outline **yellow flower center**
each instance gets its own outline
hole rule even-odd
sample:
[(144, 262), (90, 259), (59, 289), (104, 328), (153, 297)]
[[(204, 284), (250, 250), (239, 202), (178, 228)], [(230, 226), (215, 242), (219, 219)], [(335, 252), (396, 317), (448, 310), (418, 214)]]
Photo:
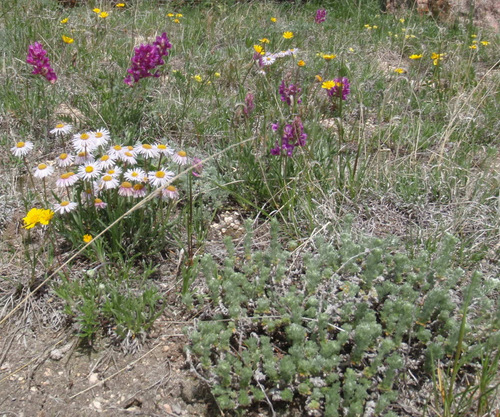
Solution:
[(59, 159), (63, 160), (67, 159), (68, 155), (69, 154), (63, 153), (61, 155), (60, 153)]
[(132, 178), (133, 176), (134, 178), (139, 176), (139, 173), (135, 172), (132, 172), (131, 174)]
[(57, 124), (56, 127), (56, 128), (60, 129), (64, 127), (64, 124), (60, 123), (61, 124)]
[(107, 175), (102, 178), (104, 182), (105, 181), (110, 181), (114, 178), (110, 175)]
[(85, 172), (88, 173), (92, 173), (94, 170), (95, 169), (91, 166), (87, 166), (85, 169)]
[(100, 138), (103, 137), (103, 133), (101, 132), (96, 132), (95, 135), (96, 138)]
[(110, 157), (108, 155), (104, 155), (101, 157), (101, 161), (106, 162), (104, 161), (108, 161)]
[(38, 167), (39, 170), (43, 170), (47, 168), (47, 165), (42, 163), (43, 164), (39, 164)]
[(64, 207), (68, 205), (69, 205), (70, 202), (68, 201), (62, 201), (60, 204), (60, 206)]
[(157, 171), (155, 175), (158, 178), (163, 178), (165, 177), (165, 173), (162, 171)]
[(149, 144), (144, 144), (141, 146), (145, 149), (152, 149), (152, 146)]
[(127, 152), (124, 153), (125, 156), (129, 157), (133, 157), (133, 154), (132, 153), (127, 151)]
[(95, 198), (94, 201), (95, 204), (99, 204), (103, 202), (101, 199), (97, 198)]
[(159, 149), (165, 150), (167, 149), (166, 145), (162, 144), (158, 144), (157, 147)]
[(113, 145), (113, 149), (116, 151), (121, 151), (122, 149), (123, 148), (119, 145), (115, 145), (114, 147)]
[(173, 192), (177, 191), (176, 190), (176, 187), (171, 185), (167, 187), (167, 190)]
[(184, 151), (179, 151), (177, 154), (181, 157), (186, 157), (187, 155), (188, 154)]
[(83, 140), (87, 140), (91, 137), (86, 133), (84, 133), (80, 135), (80, 139)]
[(122, 188), (132, 188), (132, 184), (129, 182), (123, 182), (121, 185)]
[(138, 191), (143, 189), (144, 187), (144, 185), (142, 184), (135, 184), (133, 188), (134, 188), (134, 190)]
[(25, 142), (19, 142), (16, 144), (17, 148), (23, 148), (25, 146)]
[(111, 169), (107, 171), (107, 174), (112, 175), (116, 173), (116, 171), (112, 169)]
[(75, 174), (72, 172), (68, 172), (63, 174), (62, 174), (60, 178), (63, 179), (67, 179)]

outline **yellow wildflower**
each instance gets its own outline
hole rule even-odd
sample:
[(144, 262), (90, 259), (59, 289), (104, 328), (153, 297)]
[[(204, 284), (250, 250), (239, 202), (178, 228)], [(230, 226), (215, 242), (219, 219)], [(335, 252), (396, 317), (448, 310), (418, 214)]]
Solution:
[(263, 38), (259, 40), (259, 42), (269, 44), (270, 42), (270, 40), (266, 38)]
[(409, 56), (409, 59), (416, 60), (421, 59), (423, 55), (421, 54), (413, 54)]
[(332, 59), (336, 58), (336, 56), (335, 54), (323, 54), (322, 57), (324, 59), (327, 61), (334, 60)]
[(256, 52), (262, 55), (266, 54), (265, 53), (264, 48), (260, 45), (254, 45), (253, 48), (255, 51)]
[(64, 43), (70, 44), (74, 42), (74, 39), (71, 38), (64, 35), (62, 35), (62, 39)]
[(273, 23), (277, 22), (277, 19), (275, 17), (271, 17), (270, 19), (272, 23), (273, 21)]
[(400, 68), (397, 68), (393, 71), (399, 74), (402, 74), (406, 72), (404, 69)]
[(328, 90), (336, 86), (336, 85), (335, 81), (331, 80), (330, 81), (326, 81), (322, 83), (322, 88)]
[(214, 75), (216, 78), (220, 78), (221, 76), (222, 75), (218, 72), (215, 72)]
[(180, 22), (180, 20), (176, 18), (177, 19), (173, 19), (173, 23), (179, 24)]
[(322, 79), (321, 75), (316, 75), (315, 78), (316, 81), (321, 82), (322, 82), (323, 78)]
[(489, 45), (491, 43), (488, 41), (481, 41), (480, 43), (485, 46)]
[(294, 37), (294, 33), (290, 31), (287, 31), (283, 33), (283, 38), (288, 39), (290, 39)]
[(110, 15), (106, 12), (104, 11), (100, 13), (99, 16), (100, 18), (104, 18), (103, 19), (108, 17)]
[(377, 25), (373, 25), (372, 27), (373, 29), (377, 29), (379, 27)]
[(406, 19), (402, 18), (398, 20), (402, 23), (406, 22), (405, 21), (405, 20)]
[(123, 3), (117, 3), (115, 6), (115, 7), (120, 8), (126, 7), (125, 6), (125, 4)]
[(93, 11), (94, 13), (98, 14), (102, 11), (98, 8), (94, 8)]
[(176, 16), (178, 18), (183, 17), (183, 14), (177, 13)]
[(85, 234), (83, 237), (83, 241), (86, 243), (90, 243), (88, 242), (92, 241), (93, 237), (89, 234)]
[(304, 67), (306, 65), (305, 61), (301, 60), (300, 59), (297, 63), (298, 66), (300, 67)]
[(169, 13), (168, 12), (167, 17), (173, 17), (176, 15), (173, 13)]
[(475, 38), (478, 36), (475, 34), (471, 34), (471, 38)]
[(202, 82), (202, 77), (199, 75), (194, 75), (192, 78), (196, 81), (200, 83)]
[(477, 49), (477, 45), (473, 44), (474, 45), (470, 45), (469, 48), (470, 49)]
[(66, 24), (67, 23), (69, 19), (67, 18), (63, 19), (59, 22), (62, 24)]
[(43, 225), (48, 225), (54, 214), (53, 210), (48, 209), (44, 209), (32, 208), (23, 219), (25, 229), (30, 229), (34, 227), (39, 223)]

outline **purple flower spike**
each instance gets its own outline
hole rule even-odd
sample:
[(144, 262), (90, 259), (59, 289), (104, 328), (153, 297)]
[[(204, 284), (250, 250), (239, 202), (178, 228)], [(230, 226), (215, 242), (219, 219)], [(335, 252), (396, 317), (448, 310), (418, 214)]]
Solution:
[(326, 19), (326, 17), (327, 13), (325, 9), (318, 9), (316, 13), (315, 19), (315, 23), (319, 24), (324, 22)]
[(203, 169), (202, 159), (195, 157), (192, 161), (192, 167), (193, 165), (192, 173), (195, 177), (199, 177), (201, 176)]
[(32, 74), (40, 74), (46, 78), (52, 84), (56, 82), (57, 76), (50, 64), (49, 58), (46, 56), (47, 52), (40, 43), (36, 42), (33, 44), (29, 45), (27, 58), (26, 62), (34, 67)]
[[(291, 84), (288, 86), (286, 85), (284, 80), (283, 80), (279, 88), (279, 92), (281, 96), (281, 101), (285, 102), (289, 105), (293, 104), (292, 103), (293, 98), (297, 96), (301, 93), (301, 89), (297, 86), (293, 84)], [(297, 99), (297, 103), (301, 103), (301, 98)]]
[(283, 150), (284, 155), (289, 157), (293, 156), (293, 152), (296, 146), (305, 146), (307, 139), (307, 135), (304, 131), (303, 124), (299, 116), (296, 116), (292, 123), (293, 124), (286, 124), (283, 129), (283, 135), (281, 138), (281, 147), (276, 141), (275, 147), (270, 150), (271, 154), (276, 156), (281, 154)]
[(245, 104), (243, 108), (243, 113), (246, 115), (244, 116), (248, 116), (251, 114), (255, 107), (254, 98), (253, 94), (249, 92), (246, 96), (245, 99)]
[(350, 92), (350, 85), (349, 81), (347, 77), (343, 77), (342, 79), (338, 78), (336, 78), (333, 80), (335, 84), (333, 88), (328, 89), (327, 92), (328, 96), (333, 97), (341, 97), (342, 100), (346, 100)]
[(144, 78), (151, 77), (159, 77), (159, 71), (151, 72), (164, 63), (163, 57), (168, 55), (168, 50), (172, 47), (165, 32), (161, 36), (157, 36), (156, 40), (151, 44), (141, 45), (134, 49), (135, 55), (131, 58), (132, 66), (126, 71), (130, 74), (123, 81), (130, 86)]

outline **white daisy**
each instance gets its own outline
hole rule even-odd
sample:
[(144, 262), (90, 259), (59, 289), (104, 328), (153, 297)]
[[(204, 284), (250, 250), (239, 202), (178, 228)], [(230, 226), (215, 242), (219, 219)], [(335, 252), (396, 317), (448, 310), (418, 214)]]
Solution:
[(97, 178), (101, 175), (101, 171), (99, 168), (98, 164), (94, 162), (92, 162), (79, 167), (78, 170), (78, 176), (84, 180), (91, 180)]
[(119, 154), (123, 152), (124, 150), (123, 146), (118, 144), (117, 145), (113, 145), (108, 151), (107, 154), (114, 158), (118, 158)]
[(110, 168), (104, 172), (104, 175), (110, 175), (114, 177), (118, 177), (120, 176), (122, 172), (122, 168), (118, 167), (119, 166), (115, 166)]
[(23, 157), (27, 155), (33, 148), (34, 147), (33, 143), (29, 141), (24, 141), (26, 142), (19, 141), (21, 142), (17, 142), (15, 146), (11, 148), (11, 152), (17, 157)]
[(94, 206), (99, 209), (103, 209), (107, 207), (107, 203), (106, 203), (102, 200), (99, 198), (95, 198), (94, 201)]
[(143, 155), (146, 158), (157, 158), (159, 157), (159, 153), (156, 147), (152, 145), (148, 144), (137, 144), (134, 148), (134, 152), (139, 155)]
[(118, 158), (122, 161), (130, 165), (134, 165), (138, 162), (137, 161), (133, 152), (126, 150), (128, 151), (123, 152), (118, 155)]
[(119, 186), (119, 182), (117, 178), (111, 175), (106, 174), (102, 177), (99, 183), (99, 188), (107, 190), (116, 188)]
[(149, 172), (148, 177), (148, 179), (152, 186), (157, 187), (161, 187), (170, 182), (175, 176), (173, 172), (165, 170), (166, 169), (161, 169), (161, 170)]
[(74, 185), (79, 179), (78, 175), (77, 175), (73, 172), (68, 172), (63, 174), (62, 174), (56, 182), (56, 186), (59, 187), (66, 187)]
[(171, 185), (169, 185), (169, 186), (163, 189), (162, 192), (162, 198), (165, 199), (171, 199), (173, 200), (178, 199), (179, 195), (179, 193), (176, 187)]
[(79, 152), (86, 151), (90, 152), (94, 150), (99, 146), (97, 138), (91, 133), (84, 132), (86, 133), (76, 134), (74, 135), (72, 141), (74, 149)]
[(56, 158), (56, 164), (60, 167), (67, 167), (73, 164), (75, 158), (71, 154), (63, 153)]
[(75, 159), (74, 164), (78, 165), (90, 163), (94, 162), (95, 160), (94, 156), (89, 152), (87, 151), (83, 151), (78, 153)]
[(57, 213), (61, 214), (68, 213), (76, 209), (78, 203), (74, 202), (66, 201), (62, 201), (58, 204), (54, 204), (54, 211)]
[(267, 54), (263, 56), (262, 56), (260, 60), (262, 64), (262, 65), (267, 66), (272, 65), (275, 61), (276, 57), (272, 54)]
[(109, 142), (110, 138), (110, 133), (107, 129), (103, 128), (101, 128), (93, 132), (92, 132), (98, 143), (98, 146), (102, 146), (107, 144)]
[(159, 154), (164, 155), (171, 155), (174, 153), (174, 149), (173, 149), (166, 145), (161, 143), (157, 143), (154, 145), (157, 150), (158, 150)]
[(132, 195), (136, 198), (141, 198), (145, 196), (146, 194), (146, 188), (144, 184), (138, 183), (133, 186), (134, 194)]
[(184, 151), (179, 151), (175, 153), (174, 153), (172, 157), (173, 161), (178, 164), (180, 165), (184, 165), (188, 163), (187, 153)]
[(275, 54), (274, 55), (275, 58), (282, 58), (286, 56), (287, 55), (287, 51), (281, 51)]
[(110, 168), (114, 166), (115, 162), (115, 158), (110, 156), (111, 155), (102, 155), (98, 160), (99, 167), (101, 170), (105, 170)]
[(127, 181), (144, 181), (144, 178), (147, 178), (147, 175), (145, 171), (140, 168), (136, 168), (134, 169), (130, 169), (125, 172), (124, 177)]
[(42, 179), (47, 177), (53, 174), (54, 170), (53, 166), (50, 166), (42, 163), (37, 166), (34, 171), (34, 177)]
[(134, 191), (133, 186), (130, 182), (124, 181), (126, 182), (122, 182), (118, 191), (118, 193), (120, 196), (129, 197), (134, 195)]
[(56, 125), (55, 128), (50, 131), (50, 134), (53, 134), (57, 136), (62, 136), (62, 135), (70, 133), (73, 127), (72, 125), (63, 123), (60, 123)]

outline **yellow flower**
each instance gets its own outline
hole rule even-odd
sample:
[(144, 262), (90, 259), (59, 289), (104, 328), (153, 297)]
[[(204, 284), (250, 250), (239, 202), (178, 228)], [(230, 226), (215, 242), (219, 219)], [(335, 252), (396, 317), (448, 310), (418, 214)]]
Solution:
[(221, 76), (222, 75), (218, 72), (215, 72), (214, 75), (216, 78), (220, 78)]
[(402, 74), (406, 72), (404, 69), (400, 68), (397, 68), (393, 71), (399, 74)]
[(328, 90), (336, 86), (336, 85), (335, 81), (331, 80), (330, 81), (326, 81), (322, 83), (322, 88)]
[(269, 44), (270, 42), (270, 40), (266, 38), (263, 38), (259, 40), (259, 42), (264, 43), (265, 43)]
[(200, 83), (202, 82), (202, 77), (199, 75), (194, 75), (192, 78), (196, 81)]
[(283, 33), (283, 38), (288, 39), (290, 39), (294, 37), (294, 36), (293, 32), (289, 31), (287, 31)]
[(364, 26), (367, 30), (371, 30), (372, 29), (371, 25), (367, 24), (364, 25)]
[(88, 243), (92, 241), (93, 237), (89, 234), (85, 234), (83, 237), (83, 241), (86, 243)]
[(332, 54), (323, 54), (322, 57), (324, 59), (327, 61), (334, 60), (332, 59), (336, 58), (336, 55)]
[(70, 44), (74, 42), (74, 39), (71, 38), (64, 35), (62, 35), (62, 39), (64, 43)]
[(182, 17), (183, 17), (183, 14), (177, 13), (176, 16), (177, 18)]
[(315, 78), (316, 81), (321, 82), (322, 82), (323, 78), (319, 75), (316, 75)]
[(301, 60), (300, 59), (297, 63), (298, 66), (300, 67), (304, 67), (306, 65), (305, 61)]
[(488, 41), (481, 41), (480, 43), (485, 46), (489, 45), (491, 43)]
[(406, 22), (405, 21), (405, 20), (406, 19), (402, 18), (398, 20), (402, 23)]
[(94, 8), (93, 11), (94, 13), (98, 14), (102, 11), (98, 8)]
[(477, 49), (477, 45), (473, 44), (474, 45), (470, 45), (469, 48), (470, 49)]
[(167, 17), (174, 17), (175, 16), (174, 13), (169, 13), (168, 12)]
[(471, 38), (475, 38), (478, 36), (475, 34), (471, 34)]
[(179, 24), (180, 22), (180, 20), (176, 18), (177, 19), (173, 19), (173, 22)]
[(125, 6), (125, 4), (123, 3), (117, 3), (115, 6), (115, 7), (120, 8), (126, 7)]
[(410, 59), (415, 60), (421, 59), (423, 55), (421, 54), (413, 54), (409, 56)]
[(377, 29), (378, 27), (379, 26), (375, 25), (371, 27), (374, 29)]
[(277, 19), (275, 17), (271, 17), (270, 19), (272, 23), (273, 21), (273, 23), (277, 22)]
[(69, 19), (67, 18), (63, 19), (59, 22), (62, 24), (66, 24), (67, 23)]
[(476, 44), (479, 42), (477, 40), (473, 40), (472, 43), (472, 44)]
[(99, 16), (100, 18), (104, 18), (103, 19), (108, 17), (110, 15), (106, 12), (104, 11), (100, 13)]
[(54, 214), (53, 210), (48, 209), (44, 209), (32, 208), (23, 219), (25, 229), (30, 229), (34, 227), (39, 223), (43, 225), (48, 225)]
[(262, 55), (266, 54), (265, 53), (264, 48), (260, 45), (254, 45), (253, 48), (255, 51), (256, 52)]
[(354, 52), (354, 50), (351, 46), (351, 48), (349, 48), (349, 52), (352, 52), (350, 53)]

